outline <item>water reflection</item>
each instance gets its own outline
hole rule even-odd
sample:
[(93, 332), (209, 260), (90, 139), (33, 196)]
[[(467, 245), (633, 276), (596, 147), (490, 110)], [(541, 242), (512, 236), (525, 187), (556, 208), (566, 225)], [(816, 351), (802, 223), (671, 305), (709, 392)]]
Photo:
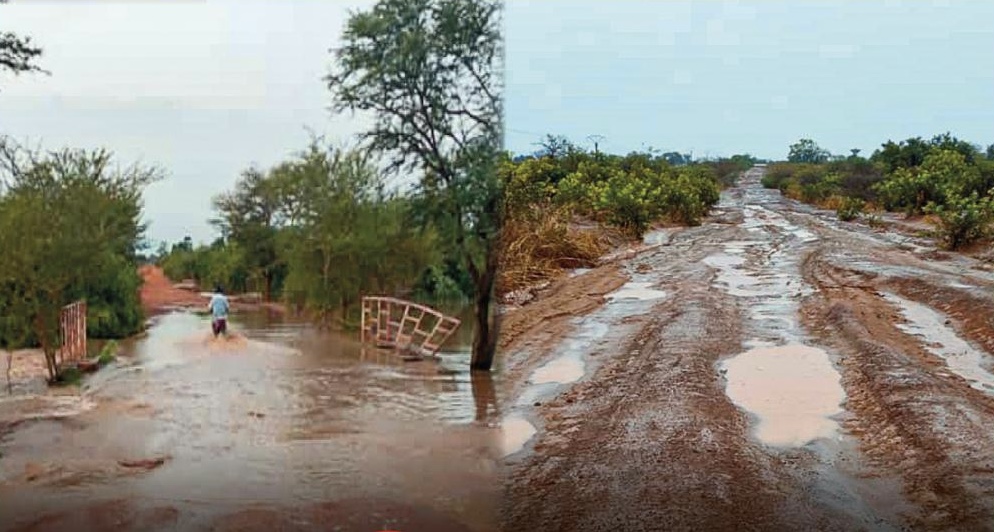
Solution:
[(475, 422), (485, 423), (500, 416), (500, 412), (498, 405), (496, 390), (491, 372), (471, 372), (471, 383), (473, 396), (476, 408)]

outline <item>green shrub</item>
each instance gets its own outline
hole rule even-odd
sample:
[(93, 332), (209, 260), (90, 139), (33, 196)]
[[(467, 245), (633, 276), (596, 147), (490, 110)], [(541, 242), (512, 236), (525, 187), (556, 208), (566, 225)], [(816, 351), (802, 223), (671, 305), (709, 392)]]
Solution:
[(101, 367), (115, 361), (118, 350), (118, 345), (115, 340), (111, 340), (103, 346), (98, 357), (98, 363)]
[(994, 198), (980, 196), (974, 191), (968, 196), (961, 196), (953, 192), (947, 194), (944, 204), (931, 203), (926, 208), (926, 212), (937, 215), (938, 219), (936, 226), (944, 244), (948, 249), (955, 250), (978, 240), (986, 235), (992, 222), (994, 222)]
[(844, 197), (836, 211), (839, 219), (843, 221), (851, 221), (857, 219), (862, 214), (865, 207), (865, 203), (862, 199), (851, 197)]
[(641, 237), (653, 221), (661, 217), (667, 201), (667, 191), (661, 175), (649, 169), (639, 168), (628, 174), (619, 169), (614, 171), (608, 181), (590, 185), (594, 200), (595, 209), (610, 223), (637, 238)]

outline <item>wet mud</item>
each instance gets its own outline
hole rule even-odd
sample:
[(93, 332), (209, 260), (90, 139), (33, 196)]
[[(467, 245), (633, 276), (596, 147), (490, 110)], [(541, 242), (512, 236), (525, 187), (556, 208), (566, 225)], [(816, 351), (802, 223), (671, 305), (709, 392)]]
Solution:
[(0, 415), (10, 423), (0, 442), (0, 530), (496, 530), (495, 504), (500, 495), (497, 462), (503, 452), (496, 389), (492, 377), (469, 374), (465, 331), (435, 360), (405, 362), (393, 352), (361, 347), (354, 339), (264, 314), (233, 314), (230, 339), (211, 337), (208, 319), (181, 311), (157, 315), (145, 336), (121, 344), (121, 356), (111, 366), (91, 376), (73, 394), (18, 394), (0, 398)]
[[(514, 412), (536, 430), (526, 445), (504, 459), (505, 489), (499, 516), (504, 530), (987, 530), (994, 519), (994, 404), (987, 385), (994, 362), (994, 277), (972, 256), (936, 251), (936, 245), (908, 223), (886, 232), (865, 224), (839, 222), (832, 213), (789, 200), (759, 186), (762, 170), (754, 169), (723, 195), (711, 218), (701, 226), (647, 238), (641, 252), (616, 252), (611, 269), (584, 271), (515, 312), (517, 321), (533, 324), (502, 339), (506, 366), (533, 370), (565, 356), (583, 362), (583, 375), (547, 385), (523, 377)], [(603, 292), (603, 300), (564, 321), (547, 309), (567, 308), (587, 287), (604, 286), (609, 280), (618, 286)], [(572, 336), (598, 326), (606, 329), (599, 342), (577, 342)], [(652, 297), (611, 297), (630, 289), (655, 291)]]

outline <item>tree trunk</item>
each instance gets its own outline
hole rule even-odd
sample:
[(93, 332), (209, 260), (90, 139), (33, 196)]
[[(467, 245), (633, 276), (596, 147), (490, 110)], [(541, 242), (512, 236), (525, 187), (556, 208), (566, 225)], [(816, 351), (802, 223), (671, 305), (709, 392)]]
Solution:
[(6, 369), (6, 376), (7, 382), (8, 394), (12, 394), (12, 385), (11, 376), (12, 364), (13, 352), (8, 350), (6, 357), (7, 364)]
[(498, 321), (492, 305), (497, 274), (497, 262), (492, 241), (486, 255), (484, 268), (482, 272), (473, 267), (469, 268), (473, 278), (475, 289), (475, 331), (470, 369), (480, 371), (490, 371), (495, 357), (498, 337)]
[(59, 370), (55, 353), (52, 349), (46, 331), (46, 322), (39, 312), (34, 319), (35, 333), (40, 343), (43, 354), (45, 358), (47, 371), (49, 375), (49, 382), (54, 383), (58, 380), (59, 374)]
[(471, 387), (472, 393), (476, 407), (476, 413), (475, 420), (478, 422), (484, 422), (499, 415), (498, 405), (492, 375), (488, 372), (471, 372)]

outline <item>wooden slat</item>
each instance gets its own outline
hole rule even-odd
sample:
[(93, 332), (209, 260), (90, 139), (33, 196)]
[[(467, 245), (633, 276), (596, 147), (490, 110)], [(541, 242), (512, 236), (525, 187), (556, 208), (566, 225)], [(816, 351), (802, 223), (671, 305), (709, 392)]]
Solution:
[(371, 329), (371, 323), (376, 323), (376, 334), (372, 335), (378, 347), (390, 347), (412, 351), (422, 356), (435, 354), (460, 325), (460, 320), (445, 315), (427, 306), (391, 297), (367, 296), (362, 298), (362, 321), (360, 327), (363, 331), (363, 342)]

